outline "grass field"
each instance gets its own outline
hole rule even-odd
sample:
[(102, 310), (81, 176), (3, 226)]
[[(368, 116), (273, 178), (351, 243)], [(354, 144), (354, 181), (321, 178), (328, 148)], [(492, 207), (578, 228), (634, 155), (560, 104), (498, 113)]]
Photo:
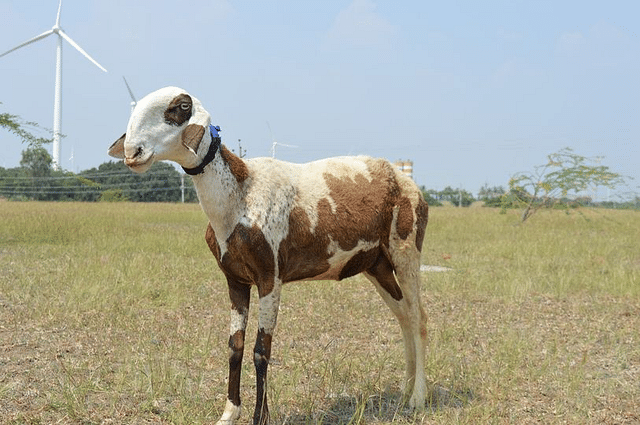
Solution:
[[(518, 225), (517, 211), (501, 214), (493, 209), (432, 207), (422, 263), (452, 268), (448, 273), (424, 273), (423, 298), (430, 319), (427, 370), (431, 388), (427, 411), (413, 415), (398, 402), (404, 365), (399, 327), (368, 281), (358, 276), (341, 282), (295, 283), (285, 288), (274, 342), (269, 393), (273, 424), (422, 424), (535, 423), (605, 424), (640, 423), (640, 213), (632, 211), (591, 210), (541, 212), (524, 225)], [(225, 282), (203, 239), (207, 220), (197, 205), (151, 204), (16, 203), (0, 201), (0, 422), (13, 424), (208, 423), (217, 420), (225, 404), (229, 302)], [(242, 392), (245, 409), (240, 423), (249, 423), (254, 401), (254, 373), (250, 355), (245, 355)], [(249, 353), (256, 330), (256, 309), (253, 303), (248, 344)]]

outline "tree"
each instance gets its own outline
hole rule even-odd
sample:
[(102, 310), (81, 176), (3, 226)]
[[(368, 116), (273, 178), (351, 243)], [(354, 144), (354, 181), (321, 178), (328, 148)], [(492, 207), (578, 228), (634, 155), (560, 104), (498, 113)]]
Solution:
[[(99, 167), (84, 171), (79, 176), (96, 185), (89, 192), (84, 194), (82, 200), (88, 201), (105, 200), (128, 200), (134, 202), (180, 202), (182, 180), (179, 172), (170, 164), (163, 162), (157, 162), (153, 164), (149, 172), (142, 174), (137, 174), (128, 169), (122, 161), (115, 162), (110, 161), (100, 165)], [(197, 202), (197, 197), (191, 178), (184, 178), (185, 192), (185, 202)]]
[(471, 205), (475, 199), (472, 194), (462, 189), (454, 189), (448, 186), (437, 194), (441, 201), (448, 201), (455, 206), (459, 207), (461, 203), (463, 207), (467, 207)]
[(123, 193), (122, 189), (109, 189), (102, 192), (98, 200), (101, 202), (120, 202), (129, 200)]
[(520, 172), (511, 177), (509, 184), (510, 193), (503, 195), (503, 207), (515, 206), (523, 208), (520, 222), (524, 222), (542, 207), (553, 207), (560, 203), (568, 204), (568, 194), (576, 195), (581, 192), (601, 186), (613, 189), (625, 181), (624, 177), (611, 171), (606, 166), (600, 165), (601, 158), (590, 158), (578, 155), (569, 148), (564, 148), (559, 151), (548, 155), (548, 161), (545, 165), (536, 166), (532, 172)]
[(52, 159), (47, 150), (42, 147), (30, 147), (22, 152), (22, 158), (20, 162), (21, 167), (25, 168), (31, 177), (45, 177), (50, 176), (52, 168)]
[(489, 207), (501, 207), (502, 197), (506, 192), (503, 186), (495, 186), (490, 188), (488, 184), (484, 184), (480, 189), (478, 193), (478, 199), (484, 202), (484, 206)]
[(506, 192), (503, 186), (495, 186), (490, 188), (488, 184), (484, 184), (480, 189), (478, 193), (478, 200), (483, 201), (485, 206), (500, 206), (501, 198)]
[(427, 202), (430, 207), (438, 206), (442, 206), (442, 204), (438, 199), (438, 193), (436, 190), (432, 189), (426, 190), (425, 186), (421, 186), (420, 189), (426, 202)]
[(0, 183), (0, 195), (15, 199), (30, 199), (33, 197), (26, 194), (26, 192), (33, 192), (35, 183), (34, 178), (42, 176), (49, 175), (50, 169), (51, 159), (45, 149), (41, 148), (45, 144), (51, 142), (51, 139), (36, 136), (30, 131), (37, 130), (41, 130), (37, 123), (31, 122), (24, 122), (19, 116), (8, 113), (0, 113), (0, 127), (19, 137), (23, 143), (28, 145), (27, 151), (22, 151), (21, 168), (12, 169), (6, 170), (2, 169)]

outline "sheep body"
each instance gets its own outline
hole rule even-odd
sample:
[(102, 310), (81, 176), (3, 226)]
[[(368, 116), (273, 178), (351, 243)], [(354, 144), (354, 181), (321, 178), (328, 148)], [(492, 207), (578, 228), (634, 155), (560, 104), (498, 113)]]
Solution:
[[(245, 161), (249, 175), (243, 182), (241, 190), (236, 190), (233, 184), (223, 183), (237, 181), (233, 175), (224, 176), (226, 168), (224, 161), (214, 164), (215, 172), (194, 177), (194, 181), (202, 207), (207, 214), (218, 245), (219, 262), (226, 253), (229, 239), (238, 224), (248, 229), (259, 229), (272, 251), (270, 255), (293, 255), (288, 249), (303, 250), (307, 264), (319, 266), (315, 269), (299, 268), (299, 263), (291, 264), (287, 261), (278, 262), (274, 256), (274, 272), (284, 283), (297, 280), (328, 279), (341, 279), (350, 275), (341, 275), (345, 263), (357, 253), (377, 247), (384, 242), (379, 230), (385, 225), (385, 231), (397, 230), (397, 225), (392, 229), (392, 205), (389, 201), (400, 192), (399, 181), (411, 186), (387, 161), (363, 157), (339, 157), (302, 164), (293, 164), (268, 158), (258, 158)], [(331, 190), (346, 199), (354, 199), (352, 205), (344, 204), (345, 199), (335, 200)], [(358, 198), (346, 196), (349, 191), (359, 191)], [(419, 202), (420, 194), (414, 192), (414, 202)], [(291, 239), (287, 245), (281, 245), (286, 238)], [(321, 212), (318, 205), (324, 206)]]
[[(219, 424), (232, 424), (240, 414), (240, 369), (243, 355), (251, 286), (257, 286), (259, 297), (258, 336), (253, 350), (258, 390), (253, 423), (267, 423), (269, 417), (265, 391), (267, 368), (271, 353), (271, 342), (276, 323), (282, 284), (303, 280), (340, 280), (363, 272), (399, 320), (403, 335), (407, 365), (405, 382), (410, 404), (419, 409), (424, 408), (426, 386), (424, 372), (424, 352), (426, 344), (426, 317), (420, 301), (420, 256), (428, 214), (428, 207), (415, 183), (392, 166), (388, 161), (364, 156), (330, 158), (303, 164), (294, 164), (269, 158), (241, 160), (222, 145), (204, 171), (192, 177), (201, 205), (209, 220), (205, 238), (210, 249), (227, 279), (231, 303), (229, 377), (228, 399)], [(132, 115), (126, 134), (110, 148), (110, 154), (123, 159), (135, 171), (145, 171), (156, 159), (171, 159), (188, 168), (200, 164), (215, 138), (203, 129), (209, 125), (210, 117), (199, 102), (181, 89), (167, 88), (151, 94), (141, 101)]]

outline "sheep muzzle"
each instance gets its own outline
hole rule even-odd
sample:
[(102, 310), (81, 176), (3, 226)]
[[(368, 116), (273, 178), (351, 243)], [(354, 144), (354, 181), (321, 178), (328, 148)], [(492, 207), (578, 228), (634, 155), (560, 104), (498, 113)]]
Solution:
[[(150, 167), (153, 162), (153, 151), (146, 151), (143, 147), (140, 146), (136, 147), (125, 147), (125, 154), (124, 163), (131, 169), (136, 172), (144, 172)], [(130, 153), (133, 149), (133, 154)]]

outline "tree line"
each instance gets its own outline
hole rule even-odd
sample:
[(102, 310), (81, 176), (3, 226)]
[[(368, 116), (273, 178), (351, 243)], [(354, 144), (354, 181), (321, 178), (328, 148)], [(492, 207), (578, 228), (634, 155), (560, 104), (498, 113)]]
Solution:
[[(30, 130), (39, 129), (37, 123), (23, 122), (18, 116), (0, 112), (0, 127), (18, 136), (28, 147), (23, 152), (19, 167), (7, 169), (0, 167), (0, 198), (15, 200), (70, 201), (197, 202), (197, 196), (192, 181), (169, 164), (160, 162), (156, 163), (144, 174), (134, 174), (121, 161), (104, 163), (97, 167), (76, 174), (68, 171), (54, 170), (51, 157), (43, 145), (49, 143), (49, 139), (34, 136)], [(509, 208), (522, 208), (521, 221), (525, 221), (542, 208), (568, 208), (580, 206), (592, 206), (610, 208), (627, 208), (640, 209), (640, 197), (633, 193), (633, 199), (620, 202), (611, 201), (595, 203), (583, 193), (600, 186), (613, 189), (629, 179), (612, 171), (601, 163), (602, 158), (590, 158), (579, 155), (567, 147), (557, 152), (547, 155), (547, 163), (534, 167), (534, 171), (517, 173), (511, 177), (506, 189), (502, 186), (489, 187), (486, 183), (478, 192), (478, 199), (465, 189), (448, 186), (441, 190), (421, 188), (424, 197), (432, 207), (448, 203), (458, 207), (467, 207), (476, 201), (482, 201), (484, 206), (499, 207), (503, 211)]]
[[(0, 198), (13, 200), (62, 201), (82, 201), (87, 202), (108, 201), (155, 202), (198, 202), (192, 180), (167, 163), (157, 162), (145, 174), (137, 174), (129, 170), (122, 161), (110, 161), (93, 168), (76, 173), (53, 169), (51, 156), (43, 146), (33, 146), (23, 151), (19, 167), (7, 169), (0, 167)], [(569, 196), (570, 186), (576, 192), (587, 187), (567, 182), (572, 178), (571, 171), (564, 170), (559, 181), (556, 175), (549, 176), (541, 175), (516, 175), (509, 181), (509, 187), (484, 185), (480, 188), (476, 197), (465, 189), (448, 186), (441, 190), (420, 188), (430, 206), (452, 205), (458, 207), (467, 207), (479, 200), (486, 207), (497, 207), (503, 209), (518, 208), (523, 210), (523, 222), (541, 208), (571, 208), (582, 206), (613, 208), (640, 209), (640, 197), (621, 202), (609, 201), (596, 203), (589, 196)], [(622, 178), (605, 170), (601, 170), (609, 181)], [(593, 177), (597, 172), (590, 168), (586, 173)]]
[(23, 121), (19, 116), (4, 112), (0, 114), (0, 127), (18, 136), (27, 147), (22, 153), (19, 167), (5, 169), (0, 166), (0, 198), (15, 200), (61, 201), (84, 201), (88, 202), (101, 201), (164, 202), (197, 202), (197, 197), (191, 179), (187, 179), (171, 165), (161, 162), (155, 163), (146, 174), (134, 174), (121, 162), (105, 162), (98, 167), (76, 173), (60, 170), (55, 170), (52, 166), (52, 159), (44, 146), (52, 140), (34, 135), (42, 130), (37, 123)]
[(105, 201), (160, 202), (197, 202), (197, 196), (190, 178), (186, 178), (170, 164), (159, 162), (154, 164), (146, 174), (135, 174), (126, 167), (123, 162), (105, 162), (98, 167), (82, 171), (76, 174), (68, 171), (57, 171), (53, 169), (50, 155), (42, 146), (26, 148), (23, 152), (19, 167), (7, 169), (0, 167), (0, 197), (12, 200), (63, 201), (82, 201), (86, 202)]

